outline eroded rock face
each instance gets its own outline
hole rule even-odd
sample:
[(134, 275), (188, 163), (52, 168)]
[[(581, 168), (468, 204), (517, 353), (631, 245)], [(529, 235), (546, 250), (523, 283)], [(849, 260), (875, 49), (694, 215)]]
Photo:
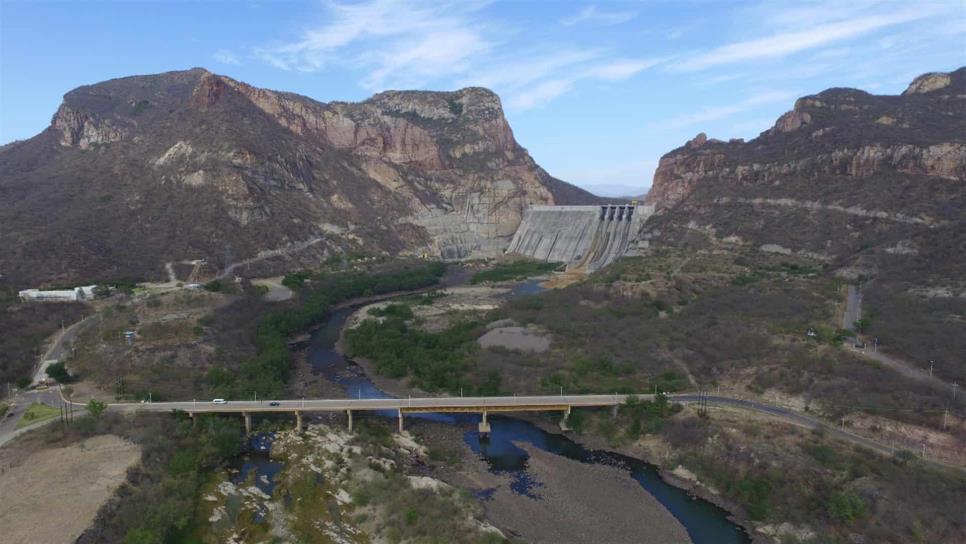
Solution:
[[(748, 143), (733, 140), (727, 143), (710, 140), (702, 134), (661, 158), (647, 202), (661, 209), (671, 208), (692, 193), (699, 183), (722, 183), (734, 186), (776, 183), (788, 178), (822, 179), (832, 176), (867, 177), (886, 172), (897, 172), (963, 181), (966, 176), (966, 95), (951, 94), (956, 86), (966, 88), (966, 68), (950, 74), (927, 74), (917, 78), (903, 96), (875, 96), (853, 89), (831, 89), (817, 95), (798, 99), (793, 110), (779, 117), (773, 128)], [(936, 100), (928, 103), (905, 104), (904, 95), (929, 93)], [(946, 129), (938, 131), (929, 125), (939, 121)]]
[(63, 103), (52, 120), (52, 127), (60, 133), (59, 141), (62, 146), (71, 147), (75, 146), (85, 150), (93, 145), (110, 143), (120, 140), (123, 136), (123, 132), (119, 127), (113, 126), (109, 121), (96, 119), (89, 113), (75, 110)]
[(903, 95), (914, 94), (923, 94), (948, 87), (952, 81), (950, 74), (944, 73), (928, 73), (918, 77), (912, 81), (908, 88), (904, 91)]
[[(120, 275), (144, 277), (162, 273), (164, 261), (208, 258), (216, 269), (266, 250), (322, 239), (307, 258), (344, 251), (453, 257), (498, 255), (507, 246), (527, 206), (534, 204), (591, 204), (599, 201), (593, 195), (547, 175), (515, 140), (496, 94), (483, 88), (469, 88), (451, 92), (389, 91), (358, 103), (324, 103), (294, 94), (258, 88), (201, 69), (117, 79), (69, 91), (47, 131), (30, 140), (0, 148), (0, 189), (18, 193), (17, 209), (8, 201), (0, 201), (0, 220), (15, 227), (0, 233), (0, 245), (15, 249), (0, 261), (6, 277), (35, 277), (36, 269), (63, 269), (65, 282), (77, 267), (85, 275)], [(26, 233), (43, 231), (49, 237), (43, 250), (29, 250)], [(60, 152), (49, 154), (50, 142)]]
[[(966, 67), (947, 74), (927, 74), (916, 79), (902, 96), (877, 96), (853, 89), (834, 88), (797, 100), (793, 110), (781, 116), (771, 128), (749, 142), (708, 140), (703, 134), (661, 158), (645, 203), (653, 204), (660, 214), (643, 227), (641, 240), (687, 244), (740, 243), (757, 249), (782, 247), (791, 254), (808, 255), (825, 260), (852, 255), (876, 242), (893, 248), (901, 240), (916, 239), (929, 229), (952, 228), (962, 220), (966, 197)], [(883, 249), (889, 255), (906, 255)]]

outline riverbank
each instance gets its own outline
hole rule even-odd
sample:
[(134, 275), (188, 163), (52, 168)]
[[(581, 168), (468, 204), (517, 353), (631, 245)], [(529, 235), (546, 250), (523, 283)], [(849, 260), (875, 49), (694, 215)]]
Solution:
[(629, 543), (691, 543), (685, 529), (672, 514), (623, 470), (616, 467), (584, 463), (551, 453), (524, 442), (513, 444), (528, 454), (526, 488), (522, 494), (520, 480), (510, 472), (494, 471), (490, 464), (465, 445), (464, 433), (476, 431), (473, 425), (449, 425), (421, 420), (410, 423), (410, 431), (446, 461), (430, 464), (430, 475), (479, 498), (488, 521), (509, 536), (533, 543), (584, 543), (588, 542)]
[[(442, 424), (407, 417), (406, 428), (423, 438), (432, 449), (444, 452), (440, 457), (450, 459), (448, 464), (434, 464), (433, 475), (455, 486), (469, 491), (481, 498), (489, 521), (510, 535), (537, 542), (579, 542), (594, 541), (619, 526), (621, 520), (650, 520), (640, 526), (625, 526), (603, 541), (616, 542), (677, 542), (680, 535), (673, 533), (657, 533), (645, 527), (684, 527), (627, 469), (570, 459), (558, 452), (550, 453), (528, 443), (513, 444), (519, 449), (514, 455), (526, 460), (526, 465), (515, 471), (501, 473), (468, 446), (466, 433), (475, 433), (475, 423)], [(350, 361), (345, 356), (345, 331), (366, 318), (369, 310), (379, 303), (356, 307), (340, 329), (334, 348), (345, 365), (358, 365), (372, 384), (392, 396), (425, 395), (422, 391), (403, 382), (379, 376), (372, 362), (360, 357)], [(723, 506), (721, 499), (695, 488), (693, 484), (662, 470), (662, 480), (693, 490), (692, 496), (707, 496), (712, 504)], [(545, 418), (535, 415), (513, 418), (530, 423), (558, 437), (559, 429)], [(520, 478), (533, 478), (537, 486), (549, 489), (547, 497), (520, 489)], [(593, 503), (607, 512), (616, 512), (613, 516), (587, 513), (574, 516)], [(609, 503), (608, 497), (619, 497), (618, 504), (646, 506), (646, 514)], [(585, 442), (591, 449), (605, 451), (613, 450), (600, 440)], [(569, 519), (580, 519), (580, 527), (567, 527)], [(639, 452), (624, 450), (622, 454), (640, 459)], [(684, 542), (689, 542), (688, 533), (684, 530)], [(648, 499), (639, 499), (636, 494), (644, 494)], [(435, 300), (433, 305), (449, 306)], [(461, 303), (450, 299), (449, 305)], [(626, 540), (628, 535), (634, 535), (633, 540)], [(481, 294), (473, 292), (474, 300)], [(500, 289), (504, 294), (510, 290)]]

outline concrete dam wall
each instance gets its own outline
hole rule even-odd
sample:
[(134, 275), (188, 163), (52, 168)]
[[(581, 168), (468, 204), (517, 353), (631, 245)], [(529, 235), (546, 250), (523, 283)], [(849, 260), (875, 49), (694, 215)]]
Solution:
[(533, 206), (527, 209), (521, 222), (506, 252), (547, 261), (566, 263), (568, 268), (582, 268), (589, 272), (600, 269), (625, 254), (636, 236), (644, 220), (653, 213), (653, 206), (631, 205), (601, 205), (597, 206)]

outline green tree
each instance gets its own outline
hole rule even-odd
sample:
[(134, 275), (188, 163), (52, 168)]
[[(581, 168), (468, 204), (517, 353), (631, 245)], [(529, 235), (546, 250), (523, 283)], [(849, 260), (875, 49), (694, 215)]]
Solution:
[(73, 377), (67, 370), (64, 363), (60, 362), (58, 363), (54, 363), (48, 366), (46, 370), (47, 375), (55, 380), (59, 383), (65, 384), (73, 381)]
[(25, 389), (30, 386), (32, 380), (28, 377), (20, 377), (16, 382), (16, 386), (20, 389)]
[(99, 401), (95, 399), (90, 399), (86, 406), (86, 410), (93, 416), (98, 418), (107, 408), (107, 404), (103, 402)]
[(865, 505), (861, 498), (852, 493), (846, 492), (837, 492), (830, 497), (827, 509), (830, 517), (837, 521), (849, 524), (865, 516)]

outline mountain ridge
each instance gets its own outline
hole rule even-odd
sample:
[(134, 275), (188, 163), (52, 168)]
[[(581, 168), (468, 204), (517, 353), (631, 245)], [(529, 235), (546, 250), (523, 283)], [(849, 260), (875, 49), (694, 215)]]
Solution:
[(446, 258), (498, 255), (508, 243), (527, 205), (596, 203), (604, 200), (548, 175), (515, 140), (496, 93), (476, 87), (450, 91), (386, 91), (361, 102), (323, 102), (291, 93), (262, 89), (198, 68), (114, 79), (69, 90), (47, 129), (33, 138), (5, 146), (0, 153), (0, 221), (10, 226), (0, 240), (12, 253), (0, 258), (0, 274), (18, 285), (120, 276), (141, 279), (163, 277), (163, 262), (207, 258), (210, 272), (267, 250), (290, 247), (317, 239), (301, 258), (308, 263), (341, 252), (436, 255)]

